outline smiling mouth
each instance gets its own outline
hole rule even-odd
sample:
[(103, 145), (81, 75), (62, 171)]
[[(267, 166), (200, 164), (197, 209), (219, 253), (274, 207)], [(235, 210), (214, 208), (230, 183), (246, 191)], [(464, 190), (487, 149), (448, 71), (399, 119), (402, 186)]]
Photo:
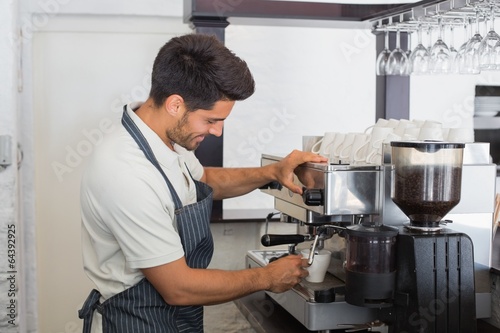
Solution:
[(195, 140), (197, 143), (201, 143), (204, 139), (205, 137), (204, 135), (200, 135), (196, 137), (195, 136)]

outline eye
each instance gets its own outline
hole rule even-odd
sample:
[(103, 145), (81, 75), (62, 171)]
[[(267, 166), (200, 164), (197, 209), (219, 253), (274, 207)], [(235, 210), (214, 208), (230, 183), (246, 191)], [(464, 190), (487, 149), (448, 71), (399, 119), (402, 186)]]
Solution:
[(209, 124), (216, 124), (217, 122), (217, 120), (212, 120), (208, 119), (207, 122)]

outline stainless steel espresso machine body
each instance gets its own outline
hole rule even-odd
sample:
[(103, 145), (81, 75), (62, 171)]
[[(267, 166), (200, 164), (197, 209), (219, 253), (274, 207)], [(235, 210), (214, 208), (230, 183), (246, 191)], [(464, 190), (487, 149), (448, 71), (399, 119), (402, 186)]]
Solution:
[[(264, 235), (261, 240), (266, 249), (249, 251), (246, 259), (247, 267), (261, 266), (299, 248), (328, 249), (333, 254), (325, 281), (318, 283), (303, 282), (284, 294), (267, 293), (273, 299), (311, 331), (323, 331), (339, 329), (348, 325), (368, 325), (374, 331), (403, 332), (475, 332), (475, 318), (488, 318), (491, 313), (491, 298), (488, 272), (491, 252), (484, 251), (484, 246), (491, 250), (493, 202), (496, 166), (489, 163), (487, 144), (466, 144), (463, 155), (463, 169), (461, 186), (462, 200), (431, 230), (414, 230), (409, 227), (409, 219), (392, 200), (394, 169), (391, 159), (391, 148), (384, 144), (384, 163), (380, 165), (353, 165), (308, 163), (296, 168), (295, 183), (303, 187), (303, 195), (296, 194), (277, 184), (270, 184), (261, 191), (274, 196), (274, 207), (280, 211), (282, 221), (296, 223), (297, 234), (291, 235)], [(373, 246), (381, 243), (382, 238), (386, 244), (383, 252), (392, 258), (389, 263), (376, 264)], [(281, 156), (262, 155), (262, 165), (279, 162)], [(350, 260), (348, 251), (360, 253), (366, 249), (360, 260)], [(274, 250), (273, 245), (288, 244), (288, 250)], [(482, 200), (482, 205), (477, 206), (471, 201)], [(358, 264), (364, 260), (366, 265), (348, 265), (354, 262)], [(450, 222), (453, 227), (442, 225)], [(476, 242), (482, 244), (476, 249)]]

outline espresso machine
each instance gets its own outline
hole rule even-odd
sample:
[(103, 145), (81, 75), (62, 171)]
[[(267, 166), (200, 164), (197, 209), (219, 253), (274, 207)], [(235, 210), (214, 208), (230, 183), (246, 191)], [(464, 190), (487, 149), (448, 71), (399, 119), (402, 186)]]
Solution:
[[(263, 249), (249, 251), (246, 257), (247, 267), (263, 266), (290, 253), (298, 253), (300, 248), (311, 248), (310, 262), (314, 261), (314, 253), (324, 248), (330, 250), (332, 256), (326, 277), (322, 283), (311, 283), (305, 280), (291, 290), (281, 294), (265, 292), (274, 300), (304, 325), (307, 330), (323, 332), (351, 327), (350, 332), (365, 330), (384, 332), (476, 332), (476, 319), (491, 316), (491, 300), (489, 276), (492, 230), (492, 219), (496, 166), (488, 161), (488, 144), (478, 143), (415, 142), (384, 143), (382, 165), (360, 165), (317, 163), (306, 163), (295, 170), (295, 183), (303, 187), (303, 195), (296, 194), (276, 183), (269, 184), (260, 190), (274, 197), (274, 206), (280, 213), (280, 222), (296, 224), (296, 234), (264, 234), (261, 240)], [(265, 165), (278, 162), (282, 157), (263, 154), (261, 162)], [(277, 245), (287, 245), (286, 249), (274, 250)]]

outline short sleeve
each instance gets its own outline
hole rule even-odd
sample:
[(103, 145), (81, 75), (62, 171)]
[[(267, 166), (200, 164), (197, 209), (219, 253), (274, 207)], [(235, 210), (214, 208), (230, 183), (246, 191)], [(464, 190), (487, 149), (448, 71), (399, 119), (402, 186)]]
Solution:
[(96, 177), (91, 180), (85, 194), (94, 206), (92, 211), (99, 212), (100, 216), (95, 219), (100, 221), (101, 228), (109, 233), (110, 237), (114, 237), (126, 260), (129, 267), (136, 269), (158, 266), (181, 258), (184, 254), (179, 236), (174, 227), (174, 209), (171, 196), (160, 173), (156, 171), (152, 165), (142, 165), (132, 171), (126, 167), (117, 172), (100, 172), (100, 174), (114, 175), (106, 178)]

